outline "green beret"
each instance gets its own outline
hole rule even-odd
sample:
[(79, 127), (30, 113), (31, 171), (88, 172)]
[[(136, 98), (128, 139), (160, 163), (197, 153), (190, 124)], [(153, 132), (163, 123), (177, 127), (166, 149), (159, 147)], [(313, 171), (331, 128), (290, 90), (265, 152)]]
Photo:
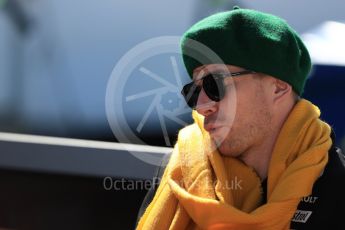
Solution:
[[(181, 40), (182, 57), (188, 73), (192, 78), (193, 70), (199, 66), (207, 64), (218, 64), (212, 60), (190, 55), (190, 47), (193, 40), (206, 46), (210, 49), (226, 64), (235, 65), (250, 70), (267, 74), (286, 82), (290, 84), (295, 92), (300, 95), (302, 94), (305, 82), (311, 68), (311, 61), (308, 51), (298, 35), (283, 19), (273, 15), (248, 9), (241, 9), (234, 7), (232, 11), (223, 12), (212, 15), (198, 22), (185, 32)], [(205, 61), (200, 62), (201, 58)]]

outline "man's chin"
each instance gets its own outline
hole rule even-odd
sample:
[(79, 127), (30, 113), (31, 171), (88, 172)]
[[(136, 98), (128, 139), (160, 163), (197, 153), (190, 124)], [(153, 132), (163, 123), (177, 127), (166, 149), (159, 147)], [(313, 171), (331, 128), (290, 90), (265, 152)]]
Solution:
[(212, 140), (217, 148), (218, 149), (220, 149), (221, 148), (223, 144), (223, 140), (219, 139), (220, 138), (211, 137)]
[(238, 154), (231, 149), (230, 149), (228, 145), (223, 141), (224, 142), (216, 143), (217, 149), (220, 155), (221, 154), (222, 156), (231, 157), (237, 157), (240, 155)]
[(221, 140), (213, 139), (219, 153), (223, 155), (225, 155), (225, 154), (227, 151), (227, 149), (223, 140), (219, 141)]

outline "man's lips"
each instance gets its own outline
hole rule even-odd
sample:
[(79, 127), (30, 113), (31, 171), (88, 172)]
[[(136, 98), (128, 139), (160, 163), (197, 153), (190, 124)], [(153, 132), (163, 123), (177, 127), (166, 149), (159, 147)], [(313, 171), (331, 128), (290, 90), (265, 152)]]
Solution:
[(206, 131), (211, 133), (212, 132), (213, 132), (222, 127), (222, 126), (214, 124), (206, 124), (205, 123), (204, 128)]

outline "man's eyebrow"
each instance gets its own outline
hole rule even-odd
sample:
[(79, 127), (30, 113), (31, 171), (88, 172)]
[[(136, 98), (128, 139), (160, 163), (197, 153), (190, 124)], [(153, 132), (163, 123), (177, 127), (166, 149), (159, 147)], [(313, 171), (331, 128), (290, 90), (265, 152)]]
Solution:
[(207, 72), (205, 72), (203, 67), (195, 76), (194, 78), (194, 75), (192, 80), (195, 81), (193, 82), (200, 80), (209, 73)]
[[(216, 69), (209, 71), (205, 71), (201, 70), (196, 76), (197, 77), (193, 78), (193, 81), (196, 81), (201, 79), (205, 77), (205, 76), (210, 74), (215, 75), (219, 74), (219, 75), (231, 73), (230, 70), (226, 70), (222, 69), (218, 68), (220, 69)], [(199, 77), (201, 74), (200, 74), (201, 72), (204, 73), (206, 72), (206, 74), (202, 74), (202, 75), (203, 76)]]

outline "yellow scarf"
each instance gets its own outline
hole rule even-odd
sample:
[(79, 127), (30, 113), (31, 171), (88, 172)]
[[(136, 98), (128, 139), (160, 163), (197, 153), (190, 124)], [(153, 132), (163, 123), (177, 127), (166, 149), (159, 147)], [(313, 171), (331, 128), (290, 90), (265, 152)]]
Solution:
[(179, 131), (178, 141), (163, 176), (159, 187), (153, 200), (146, 210), (139, 223), (137, 229), (149, 230), (154, 229), (160, 230), (167, 229), (175, 230), (192, 229), (232, 229), (247, 230), (259, 229), (272, 230), (289, 229), (291, 219), (301, 198), (310, 195), (314, 183), (323, 170), (328, 160), (328, 151), (331, 145), (330, 128), (327, 124), (319, 119), (320, 113), (318, 108), (306, 100), (300, 100), (295, 106), (282, 128), (275, 145), (269, 167), (268, 176), (267, 203), (262, 205), (262, 191), (260, 179), (251, 167), (247, 166), (237, 159), (220, 155), (216, 150), (210, 151), (212, 145), (206, 131), (202, 127), (202, 117), (194, 113), (195, 123)]

